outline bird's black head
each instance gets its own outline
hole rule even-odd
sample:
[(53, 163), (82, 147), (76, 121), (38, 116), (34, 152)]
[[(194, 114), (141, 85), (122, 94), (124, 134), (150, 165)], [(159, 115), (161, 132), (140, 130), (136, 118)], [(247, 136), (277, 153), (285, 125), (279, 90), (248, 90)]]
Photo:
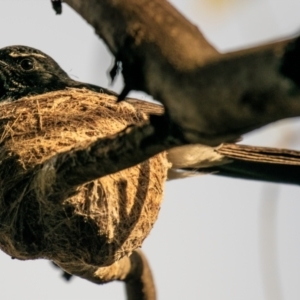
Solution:
[(52, 91), (63, 89), (68, 86), (69, 81), (73, 81), (69, 77), (51, 57), (36, 49), (25, 46), (11, 46), (0, 49), (0, 101), (7, 100), (16, 100), (22, 97), (36, 94), (40, 94)]

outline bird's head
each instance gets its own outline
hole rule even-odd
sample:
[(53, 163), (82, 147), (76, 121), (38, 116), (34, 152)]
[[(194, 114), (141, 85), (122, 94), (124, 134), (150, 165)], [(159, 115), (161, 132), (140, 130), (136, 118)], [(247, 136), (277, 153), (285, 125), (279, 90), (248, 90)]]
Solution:
[(0, 101), (7, 100), (16, 100), (24, 96), (34, 95), (56, 90), (63, 89), (67, 86), (67, 82), (71, 79), (69, 77), (51, 57), (36, 49), (25, 46), (11, 46), (0, 49)]

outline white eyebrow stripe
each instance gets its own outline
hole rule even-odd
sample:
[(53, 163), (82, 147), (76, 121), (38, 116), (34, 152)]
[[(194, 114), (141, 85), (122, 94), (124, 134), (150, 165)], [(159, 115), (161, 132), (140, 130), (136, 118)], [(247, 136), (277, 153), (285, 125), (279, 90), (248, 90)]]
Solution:
[(14, 57), (28, 57), (32, 56), (36, 57), (47, 58), (44, 55), (36, 53), (29, 53), (31, 54), (21, 53), (11, 52), (10, 51), (9, 56)]

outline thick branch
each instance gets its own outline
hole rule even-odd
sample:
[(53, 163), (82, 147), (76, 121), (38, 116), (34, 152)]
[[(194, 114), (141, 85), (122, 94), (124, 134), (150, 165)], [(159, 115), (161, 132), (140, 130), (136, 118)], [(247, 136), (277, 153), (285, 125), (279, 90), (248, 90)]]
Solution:
[[(160, 0), (147, 1), (133, 0), (124, 1), (120, 0), (68, 0), (64, 1), (79, 13), (94, 27), (97, 33), (106, 43), (118, 61), (122, 61), (123, 73), (125, 80), (125, 92), (131, 89), (142, 90), (150, 94), (165, 104), (172, 119), (183, 128), (185, 134), (189, 141), (212, 145), (231, 140), (236, 139), (239, 135), (276, 120), (300, 115), (300, 92), (298, 84), (295, 79), (298, 75), (282, 72), (290, 62), (286, 59), (287, 53), (285, 49), (288, 42), (283, 42), (259, 48), (222, 55), (210, 46), (196, 27), (191, 24), (166, 1)], [(292, 51), (295, 57), (300, 52), (297, 45)], [(293, 40), (289, 48), (296, 45)], [(298, 72), (299, 67), (294, 69)]]

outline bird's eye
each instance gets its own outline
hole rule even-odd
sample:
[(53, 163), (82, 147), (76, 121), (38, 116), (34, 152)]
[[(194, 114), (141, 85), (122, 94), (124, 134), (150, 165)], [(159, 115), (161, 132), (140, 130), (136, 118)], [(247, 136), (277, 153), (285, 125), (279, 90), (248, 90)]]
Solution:
[(26, 71), (29, 71), (33, 69), (34, 68), (34, 64), (32, 60), (25, 58), (27, 59), (23, 59), (20, 63), (21, 68)]

